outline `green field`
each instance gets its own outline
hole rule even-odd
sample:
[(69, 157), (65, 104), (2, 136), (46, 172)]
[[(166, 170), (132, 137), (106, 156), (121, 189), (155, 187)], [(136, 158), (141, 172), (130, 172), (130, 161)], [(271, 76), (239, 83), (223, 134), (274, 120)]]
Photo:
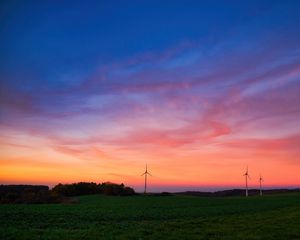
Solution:
[(222, 198), (212, 197), (152, 196), (110, 197), (97, 195), (91, 196), (77, 197), (77, 203), (68, 204), (0, 205), (0, 239), (106, 239), (244, 239), (300, 239), (300, 194), (287, 194), (283, 195), (244, 198), (238, 197), (230, 197)]

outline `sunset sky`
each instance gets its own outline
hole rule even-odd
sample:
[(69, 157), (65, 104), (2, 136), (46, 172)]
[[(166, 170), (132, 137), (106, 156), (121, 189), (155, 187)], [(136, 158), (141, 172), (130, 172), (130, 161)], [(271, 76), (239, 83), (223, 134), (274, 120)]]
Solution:
[(125, 183), (141, 192), (143, 185), (142, 174), (147, 163), (148, 169), (153, 176), (149, 178), (149, 191), (209, 190), (244, 186), (244, 170), (249, 167), (250, 187), (257, 187), (260, 172), (267, 187), (300, 187), (300, 1), (98, 1), (18, 1), (10, 0), (0, 2), (0, 184), (46, 184), (52, 186), (60, 182), (65, 183), (84, 181)]

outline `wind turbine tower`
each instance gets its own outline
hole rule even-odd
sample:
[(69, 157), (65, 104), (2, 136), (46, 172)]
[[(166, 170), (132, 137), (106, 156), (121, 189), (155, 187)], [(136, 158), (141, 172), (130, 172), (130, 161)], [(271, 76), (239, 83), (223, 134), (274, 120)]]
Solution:
[(248, 173), (248, 167), (247, 165), (246, 173), (244, 174), (245, 178), (246, 188), (245, 190), (247, 191), (245, 193), (246, 197), (248, 197), (248, 179), (250, 179), (250, 177)]
[(144, 189), (144, 194), (146, 194), (147, 190), (147, 175), (153, 176), (148, 172), (147, 168), (147, 164), (146, 163), (146, 168), (145, 172), (140, 176), (144, 176), (143, 175), (145, 176)]
[(262, 196), (262, 184), (263, 178), (261, 177), (261, 173), (260, 176), (259, 180), (260, 184), (260, 196)]

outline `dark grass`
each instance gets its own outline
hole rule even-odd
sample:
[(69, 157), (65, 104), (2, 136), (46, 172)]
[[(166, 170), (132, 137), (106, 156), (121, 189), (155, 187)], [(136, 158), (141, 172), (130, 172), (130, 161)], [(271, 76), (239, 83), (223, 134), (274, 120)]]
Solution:
[(100, 239), (277, 239), (300, 239), (300, 194), (286, 194), (258, 197), (229, 197), (223, 198), (211, 197), (195, 197), (173, 196), (166, 197), (146, 196), (118, 197), (106, 197), (97, 195), (78, 197), (78, 203), (68, 204), (7, 205), (0, 205), (0, 239)]

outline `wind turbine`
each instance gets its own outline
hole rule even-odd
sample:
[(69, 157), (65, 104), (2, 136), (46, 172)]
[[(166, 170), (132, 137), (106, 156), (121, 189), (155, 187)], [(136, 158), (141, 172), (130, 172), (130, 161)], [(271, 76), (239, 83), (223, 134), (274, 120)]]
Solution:
[(143, 176), (144, 174), (145, 178), (144, 193), (145, 195), (147, 191), (147, 175), (153, 176), (148, 172), (147, 168), (147, 164), (146, 163), (146, 168), (145, 172), (140, 176)]
[(247, 167), (245, 175), (244, 173), (246, 185), (246, 192), (245, 193), (247, 198), (248, 196), (248, 177), (250, 180), (250, 177), (248, 173), (248, 165)]
[(262, 183), (263, 179), (260, 173), (259, 183), (260, 181), (260, 196), (262, 196)]

